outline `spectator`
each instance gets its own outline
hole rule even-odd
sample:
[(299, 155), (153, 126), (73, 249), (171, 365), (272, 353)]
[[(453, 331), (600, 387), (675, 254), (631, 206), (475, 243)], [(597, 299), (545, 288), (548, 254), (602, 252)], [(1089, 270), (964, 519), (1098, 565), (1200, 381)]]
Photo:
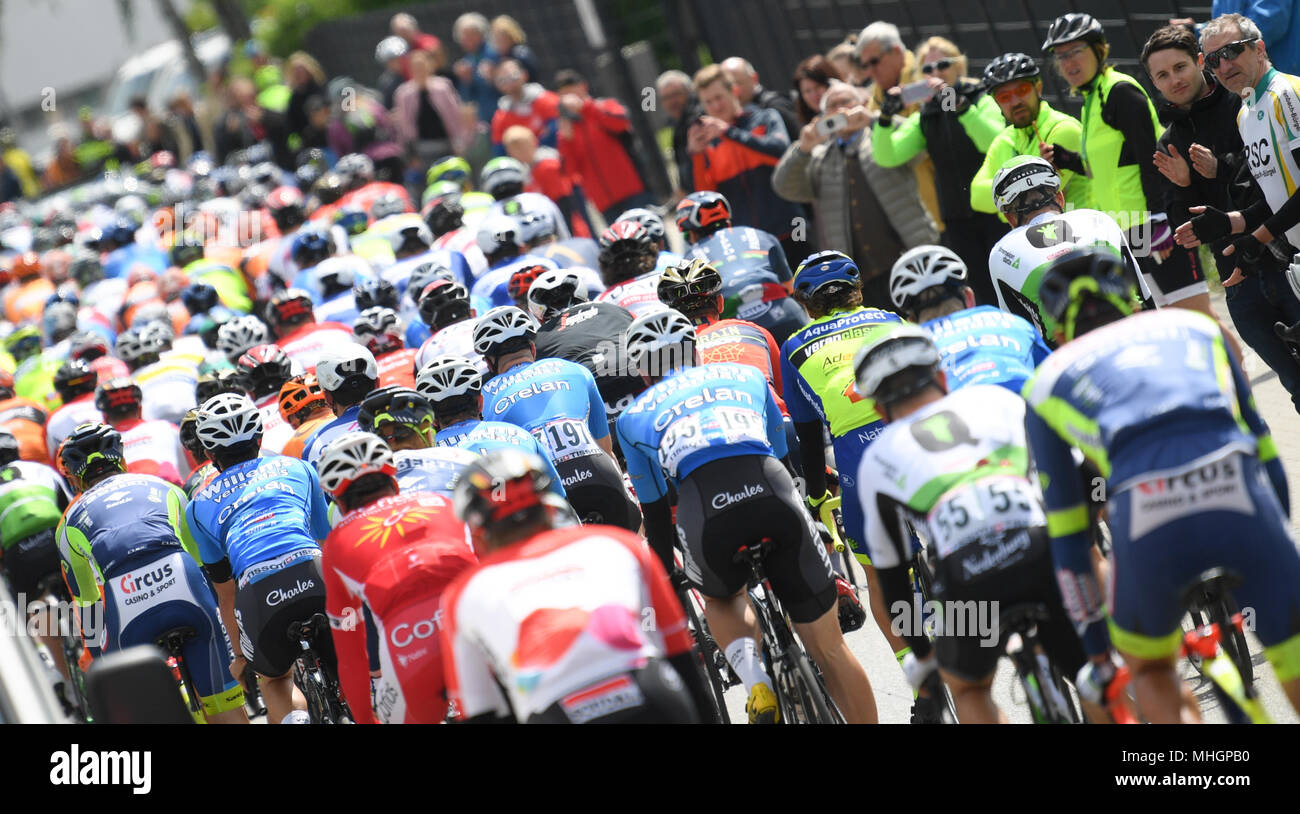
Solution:
[(279, 114), (284, 114), (287, 109), (292, 93), (291, 89), (284, 83), (280, 68), (273, 64), (267, 64), (256, 70), (253, 74), (253, 79), (257, 90), (256, 103), (261, 107), (269, 111)]
[(6, 164), (2, 154), (0, 154), (0, 204), (18, 200), (23, 197), (21, 184), (17, 176)]
[(673, 198), (679, 199), (689, 190), (693, 190), (692, 159), (688, 149), (688, 126), (701, 115), (691, 78), (680, 70), (670, 70), (661, 74), (656, 81), (657, 101), (662, 111), (667, 117), (672, 128), (672, 157), (676, 172), (676, 187)]
[(1248, 17), (1259, 29), (1272, 64), (1280, 72), (1293, 75), (1300, 74), (1300, 0), (1213, 0), (1210, 17), (1216, 19), (1228, 14), (1235, 13)]
[(177, 150), (177, 145), (175, 139), (161, 120), (151, 115), (145, 119), (139, 149), (139, 158), (143, 160), (148, 158), (155, 153), (163, 151), (169, 152), (175, 157)]
[(629, 150), (633, 137), (626, 109), (615, 99), (592, 99), (586, 79), (574, 70), (563, 70), (557, 74), (555, 83), (559, 96), (558, 146), (565, 163), (582, 181), (582, 189), (601, 213), (607, 223), (611, 223), (626, 209), (653, 205), (654, 199), (647, 191), (640, 171)]
[(466, 149), (472, 136), (467, 130), (460, 112), (459, 97), (450, 81), (434, 74), (434, 56), (427, 51), (417, 50), (410, 54), (411, 78), (397, 89), (394, 98), (394, 121), (400, 141), (410, 154), (414, 154), (426, 165), (434, 159), (450, 153), (459, 153)]
[[(1190, 206), (1210, 205), (1227, 212), (1247, 206), (1263, 198), (1241, 157), (1244, 143), (1236, 124), (1242, 98), (1224, 87), (1203, 65), (1199, 44), (1191, 28), (1178, 25), (1158, 29), (1142, 48), (1141, 61), (1164, 100), (1157, 108), (1166, 129), (1152, 158), (1166, 182), (1164, 204), (1171, 224), (1188, 223)], [(1271, 327), (1276, 321), (1292, 322), (1300, 318), (1300, 305), (1279, 271), (1275, 270), (1257, 273), (1225, 288), (1228, 311), (1242, 339), (1278, 374), (1279, 380), (1300, 408), (1300, 367)], [(1226, 246), (1216, 243), (1210, 247), (1221, 281), (1229, 281), (1237, 260), (1222, 253)], [(1239, 175), (1243, 183), (1234, 183)]]
[(771, 186), (772, 171), (791, 142), (781, 119), (774, 111), (752, 107), (742, 107), (727, 76), (719, 65), (710, 65), (698, 71), (693, 82), (704, 113), (688, 130), (688, 150), (692, 155), (695, 190), (715, 190), (726, 196), (732, 207), (732, 219), (735, 224), (767, 231), (778, 239), (792, 262), (808, 253), (791, 234), (803, 217), (802, 207), (775, 194)]
[(392, 110), (395, 90), (406, 80), (403, 65), (403, 59), (409, 51), (409, 47), (405, 40), (394, 35), (381, 40), (376, 47), (375, 58), (377, 63), (384, 68), (377, 82), (377, 89), (386, 108)]
[(325, 91), (326, 75), (320, 64), (307, 53), (299, 51), (292, 54), (287, 61), (288, 86), (291, 90), (285, 113), (287, 129), (290, 134), (300, 134), (308, 125), (308, 117), (305, 107), (307, 100), (314, 96), (322, 96)]
[(963, 261), (969, 271), (968, 282), (981, 304), (996, 305), (998, 300), (986, 267), (988, 255), (1006, 228), (994, 215), (972, 211), (969, 187), (995, 137), (1005, 128), (997, 103), (983, 91), (982, 83), (965, 76), (967, 59), (950, 40), (933, 36), (917, 48), (916, 60), (933, 96), (906, 120), (887, 115), (890, 109), (903, 107), (897, 87), (887, 92), (882, 115), (873, 127), (872, 138), (875, 161), (882, 167), (899, 167), (926, 150), (934, 160), (939, 207), (945, 224), (944, 241)]
[(758, 73), (751, 63), (740, 57), (732, 57), (722, 61), (722, 67), (736, 90), (737, 95), (742, 105), (754, 105), (760, 108), (774, 110), (780, 115), (788, 133), (792, 135), (797, 132), (801, 125), (796, 114), (794, 101), (791, 95), (764, 88), (759, 82)]
[(453, 73), (462, 99), (475, 106), (478, 119), (485, 124), (489, 124), (497, 108), (497, 101), (500, 95), (491, 78), (498, 58), (487, 42), (489, 24), (486, 17), (476, 12), (469, 12), (458, 17), (453, 26), (453, 39), (466, 55), (453, 65)]
[(914, 174), (907, 167), (883, 168), (874, 161), (868, 129), (874, 115), (869, 111), (867, 91), (836, 80), (822, 98), (822, 117), (844, 113), (848, 125), (830, 138), (817, 131), (816, 119), (803, 127), (798, 140), (785, 151), (773, 178), (773, 188), (786, 199), (812, 203), (820, 230), (820, 248), (843, 251), (854, 258), (862, 274), (864, 304), (893, 311), (888, 289), (889, 273), (898, 256), (908, 248), (938, 242), (938, 233), (932, 218), (921, 203)]
[(829, 87), (832, 80), (845, 80), (835, 65), (824, 55), (814, 55), (807, 58), (796, 67), (793, 78), (793, 83), (797, 93), (796, 108), (801, 128), (818, 116), (820, 112), (821, 98)]
[[(862, 76), (871, 81), (869, 110), (880, 111), (886, 91), (921, 79), (914, 55), (903, 47), (899, 29), (891, 23), (877, 21), (867, 25), (857, 37), (856, 48)], [(941, 217), (936, 187), (934, 164), (928, 153), (912, 164), (921, 198), (942, 234), (945, 227)], [(894, 112), (909, 116), (919, 110), (920, 102), (913, 102)]]
[[(827, 53), (826, 58), (836, 70), (842, 80), (855, 86), (863, 86), (868, 83), (863, 74), (862, 65), (857, 55), (856, 42), (856, 34), (848, 40), (834, 47)], [(816, 110), (820, 110), (819, 106)]]
[(73, 182), (80, 178), (82, 172), (79, 164), (76, 159), (71, 140), (66, 136), (60, 136), (56, 142), (54, 155), (46, 168), (43, 178), (43, 183), (46, 188), (57, 188)]
[(519, 23), (508, 15), (500, 15), (492, 20), (489, 31), (492, 48), (500, 60), (513, 59), (520, 63), (530, 77), (539, 75), (535, 54), (526, 44), (526, 35)]
[(327, 89), (332, 105), (332, 114), (327, 133), (329, 147), (337, 157), (355, 152), (366, 154), (374, 163), (378, 180), (400, 181), (405, 168), (402, 158), (403, 150), (398, 140), (396, 125), (378, 98), (358, 87), (350, 77), (342, 76), (332, 80)]
[(390, 21), (390, 30), (392, 35), (402, 38), (408, 46), (407, 52), (401, 59), (401, 65), (404, 79), (412, 79), (412, 69), (410, 63), (412, 53), (418, 49), (433, 54), (442, 49), (441, 42), (436, 36), (422, 32), (416, 19), (410, 13), (400, 13), (393, 16)]
[(503, 60), (496, 68), (494, 79), (497, 88), (502, 94), (498, 102), (498, 108), (491, 121), (491, 139), (496, 156), (504, 155), (502, 136), (508, 127), (518, 124), (528, 127), (543, 145), (556, 147), (558, 126), (558, 95), (543, 88), (540, 84), (529, 82), (530, 75), (522, 63), (513, 58)]
[(191, 98), (186, 91), (178, 91), (168, 103), (170, 125), (177, 138), (178, 148), (177, 158), (179, 162), (186, 163), (194, 152), (212, 149), (210, 135), (200, 124)]
[(513, 125), (503, 134), (503, 144), (507, 155), (522, 163), (530, 169), (529, 181), (524, 191), (543, 194), (556, 204), (574, 236), (591, 238), (593, 231), (586, 215), (586, 201), (576, 179), (569, 170), (560, 152), (552, 148), (539, 146), (535, 135), (528, 128), (521, 125)]
[(317, 148), (324, 150), (329, 150), (328, 131), (330, 120), (330, 108), (323, 96), (315, 95), (308, 98), (304, 105), (304, 112), (307, 118), (307, 124), (300, 133), (299, 151)]

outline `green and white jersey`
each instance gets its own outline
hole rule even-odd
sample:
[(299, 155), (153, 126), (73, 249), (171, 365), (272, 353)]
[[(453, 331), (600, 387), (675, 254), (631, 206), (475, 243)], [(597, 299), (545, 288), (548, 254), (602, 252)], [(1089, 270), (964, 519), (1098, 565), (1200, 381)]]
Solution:
[[(921, 538), (932, 556), (941, 560), (960, 553), (969, 543), (1007, 537), (1009, 532), (1047, 525), (1038, 487), (1030, 478), (1024, 423), (1026, 404), (1020, 397), (997, 385), (972, 385), (955, 391), (905, 418), (889, 424), (865, 452), (859, 466), (857, 485), (866, 518), (866, 534), (872, 564), (879, 569), (896, 567), (910, 560), (912, 553), (908, 522)], [(987, 548), (980, 548), (980, 556), (962, 564), (964, 570), (977, 572), (989, 567)]]
[(1054, 322), (1041, 312), (1038, 290), (1041, 278), (1053, 261), (1077, 248), (1098, 245), (1108, 247), (1123, 259), (1140, 283), (1144, 298), (1150, 294), (1123, 232), (1114, 220), (1101, 211), (1089, 209), (1075, 209), (1064, 213), (1042, 213), (1025, 224), (1010, 231), (995, 245), (989, 256), (989, 269), (1002, 310), (1023, 317), (1036, 326), (1044, 337), (1050, 340), (1053, 335)]
[(0, 547), (7, 549), (22, 540), (44, 531), (54, 529), (60, 521), (63, 510), (70, 501), (70, 496), (62, 477), (50, 467), (37, 463), (18, 460), (0, 467)]
[[(1237, 121), (1251, 173), (1274, 213), (1295, 193), (1300, 183), (1300, 170), (1294, 152), (1300, 149), (1300, 78), (1270, 68), (1239, 111)], [(1300, 223), (1283, 234), (1293, 246), (1300, 246)]]

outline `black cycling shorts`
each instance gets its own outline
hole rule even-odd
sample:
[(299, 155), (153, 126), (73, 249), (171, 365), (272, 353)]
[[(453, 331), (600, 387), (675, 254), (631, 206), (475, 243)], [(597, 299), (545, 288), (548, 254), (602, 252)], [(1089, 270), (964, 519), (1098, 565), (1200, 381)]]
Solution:
[(41, 580), (50, 575), (60, 575), (57, 590), (60, 595), (67, 594), (61, 578), (61, 560), (55, 536), (55, 529), (51, 528), (20, 540), (4, 550), (3, 564), (14, 595), (25, 594), (28, 602), (39, 599)]
[(944, 605), (947, 618), (935, 638), (936, 655), (943, 670), (967, 682), (978, 682), (993, 674), (1000, 656), (1005, 653), (1006, 639), (998, 629), (1002, 613), (1021, 603), (1043, 604), (1047, 609), (1050, 619), (1037, 625), (1038, 638), (1051, 660), (1067, 679), (1071, 681), (1087, 659), (1083, 646), (1062, 604), (1045, 528), (1009, 532), (1004, 538), (988, 542), (974, 542), (963, 546), (936, 565), (932, 597), (939, 602), (969, 603), (960, 607)]
[(739, 456), (712, 461), (697, 468), (680, 483), (676, 521), (678, 534), (683, 546), (684, 572), (706, 597), (729, 598), (744, 588), (752, 575), (747, 565), (734, 563), (734, 554), (742, 546), (770, 538), (777, 546), (765, 561), (767, 574), (777, 595), (792, 620), (801, 624), (817, 620), (837, 603), (833, 569), (825, 549), (785, 467), (771, 456)]
[(610, 457), (602, 452), (557, 463), (556, 468), (569, 501), (578, 517), (585, 523), (598, 523), (620, 527), (635, 532), (641, 527), (641, 516), (639, 506), (628, 493), (621, 474)]
[[(325, 614), (326, 593), (320, 565), (321, 557), (319, 553), (301, 559), (257, 581), (240, 588), (236, 595), (236, 621), (239, 627), (240, 646), (244, 656), (258, 674), (272, 678), (288, 673), (301, 650), (299, 642), (289, 640), (288, 629), (292, 623), (306, 621), (315, 613)], [(314, 651), (332, 671), (336, 666), (332, 636), (327, 628), (313, 643)]]
[(567, 695), (544, 710), (529, 717), (527, 724), (683, 724), (700, 723), (691, 695), (672, 664), (662, 659), (651, 659), (645, 667), (601, 680)]

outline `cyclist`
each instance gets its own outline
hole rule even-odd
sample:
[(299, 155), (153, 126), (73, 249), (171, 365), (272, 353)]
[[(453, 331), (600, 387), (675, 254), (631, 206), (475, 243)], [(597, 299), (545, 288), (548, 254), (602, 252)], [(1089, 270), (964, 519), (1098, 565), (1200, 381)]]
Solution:
[[(705, 598), (705, 614), (712, 634), (748, 693), (747, 710), (751, 723), (776, 723), (779, 715), (772, 679), (761, 664), (757, 621), (747, 601), (748, 570), (733, 560), (737, 549), (769, 537), (778, 547), (767, 557), (772, 585), (816, 663), (824, 670), (828, 689), (849, 722), (875, 723), (875, 702), (866, 674), (843, 640), (837, 613), (837, 589), (831, 564), (781, 458), (787, 455), (782, 417), (766, 379), (751, 366), (723, 363), (699, 365), (692, 322), (676, 311), (668, 310), (637, 318), (626, 334), (628, 361), (652, 385), (621, 416), (616, 429), (645, 519), (648, 542), (665, 566), (672, 568), (674, 539), (681, 540), (685, 575)], [(676, 528), (674, 533), (669, 497), (669, 483), (677, 490)]]
[(131, 328), (118, 335), (115, 346), (117, 355), (128, 365), (132, 378), (139, 386), (143, 395), (143, 417), (149, 420), (162, 420), (177, 425), (186, 411), (196, 406), (195, 395), (198, 376), (197, 365), (202, 360), (188, 353), (172, 352), (173, 337), (170, 326), (160, 322), (149, 322), (142, 326)]
[[(856, 479), (866, 515), (866, 537), (886, 602), (899, 620), (918, 618), (909, 572), (914, 542), (902, 517), (926, 539), (926, 560), (934, 573), (930, 600), (942, 603), (984, 603), (1007, 610), (1020, 603), (1045, 604), (1051, 616), (1038, 624), (1040, 640), (1055, 665), (1073, 677), (1087, 660), (1056, 588), (1041, 495), (1029, 478), (1029, 462), (1023, 426), (1024, 401), (996, 385), (973, 383), (951, 392), (935, 340), (921, 327), (906, 323), (892, 325), (864, 343), (854, 356), (856, 389), (873, 400), (887, 426), (864, 455)], [(999, 630), (980, 626), (978, 617), (941, 620), (933, 647), (924, 630), (910, 624), (900, 625), (911, 651), (903, 667), (915, 691), (937, 667), (950, 690), (961, 723), (1006, 723), (990, 693), (998, 657), (1006, 649)], [(1089, 710), (1100, 722), (1102, 712)]]
[(623, 368), (618, 362), (623, 356), (620, 339), (633, 320), (631, 312), (611, 302), (589, 302), (583, 293), (581, 279), (572, 268), (541, 273), (528, 289), (525, 308), (540, 325), (534, 340), (538, 358), (559, 358), (580, 364), (592, 374), (605, 406), (606, 414), (611, 423), (645, 387), (643, 380)]
[(792, 275), (782, 244), (774, 235), (748, 226), (733, 226), (731, 208), (725, 196), (716, 192), (702, 191), (689, 194), (678, 203), (676, 217), (678, 227), (691, 245), (686, 256), (706, 260), (718, 270), (722, 277), (723, 315), (754, 322), (770, 332), (778, 342), (783, 342), (796, 330), (808, 322), (808, 315), (789, 296)]
[[(682, 255), (668, 250), (667, 236), (664, 221), (660, 215), (648, 209), (639, 207), (625, 210), (614, 222), (619, 222), (632, 220), (641, 224), (647, 229), (659, 253), (656, 262), (656, 270), (662, 271), (668, 267), (677, 264), (683, 259)], [(592, 266), (592, 262), (588, 261), (580, 264), (584, 266)], [(598, 261), (596, 257), (590, 259)]]
[(665, 309), (656, 296), (655, 289), (659, 276), (656, 266), (659, 252), (650, 231), (636, 219), (613, 224), (601, 234), (599, 264), (601, 277), (606, 289), (598, 295), (597, 300), (610, 302), (629, 311), (634, 317)]
[[(14, 395), (13, 375), (8, 371), (0, 369), (0, 431), (6, 432), (18, 439), (20, 459), (48, 463), (51, 459), (49, 440), (46, 434), (48, 424), (47, 411), (35, 401)], [(56, 372), (55, 382), (56, 390), (65, 403), (69, 400), (58, 387), (59, 379)]]
[[(1058, 325), (1060, 345), (1025, 385), (1027, 434), (1043, 487), (1061, 594), (1095, 667), (1085, 683), (1104, 688), (1110, 675), (1105, 653), (1112, 645), (1132, 668), (1137, 704), (1146, 719), (1157, 724), (1199, 720), (1199, 710), (1189, 693), (1180, 697), (1175, 661), (1182, 638), (1182, 592), (1199, 574), (1212, 567), (1231, 568), (1245, 580), (1234, 592), (1242, 606), (1255, 609), (1255, 631), (1293, 708), (1300, 709), (1300, 556), (1288, 529), (1289, 499), (1286, 477), (1274, 443), (1256, 409), (1246, 376), (1226, 348), (1222, 328), (1205, 316), (1178, 308), (1134, 315), (1134, 287), (1123, 266), (1102, 250), (1079, 250), (1062, 257), (1045, 275), (1040, 289), (1044, 305)], [(1091, 489), (1080, 475), (1071, 451), (1077, 448), (1105, 479), (1113, 562), (1107, 614), (1089, 557), (1087, 498)]]
[[(293, 687), (291, 670), (297, 649), (288, 637), (288, 625), (326, 610), (318, 544), (329, 532), (327, 506), (315, 468), (285, 456), (260, 457), (262, 428), (260, 412), (247, 396), (221, 393), (203, 404), (197, 416), (197, 433), (220, 474), (196, 493), (184, 513), (204, 564), (204, 572), (212, 584), (226, 630), (239, 632), (239, 648), (229, 670), (232, 676), (242, 676), (247, 663), (263, 678), (259, 682), (271, 722), (282, 722), (295, 710), (306, 710), (305, 699)], [(333, 646), (326, 636), (313, 644), (325, 665), (333, 666)]]
[[(438, 189), (432, 197), (427, 197), (423, 212), (426, 223), (435, 237), (434, 248), (454, 251), (461, 254), (465, 259), (470, 271), (469, 279), (475, 279), (488, 269), (487, 259), (477, 245), (477, 221), (486, 208), (479, 209), (467, 223), (465, 217), (469, 214), (464, 207), (469, 197), (449, 186)], [(490, 206), (491, 196), (484, 196), (488, 201)], [(481, 193), (470, 193), (476, 196)]]
[(279, 345), (290, 358), (303, 369), (310, 372), (327, 353), (353, 345), (351, 327), (339, 323), (329, 322), (320, 323), (315, 320), (311, 295), (304, 290), (291, 288), (277, 293), (271, 300), (266, 309), (269, 323), (275, 335), (274, 342)]
[(372, 278), (373, 273), (369, 264), (357, 256), (330, 257), (306, 273), (311, 275), (310, 285), (298, 286), (318, 293), (317, 303), (313, 312), (317, 322), (337, 322), (343, 324), (350, 324), (359, 311), (353, 292), (354, 283)]
[[(182, 625), (194, 629), (197, 635), (185, 643), (182, 654), (209, 723), (247, 723), (242, 686), (230, 675), (223, 674), (232, 649), (210, 589), (199, 567), (204, 563), (183, 517), (187, 502), (181, 489), (149, 475), (127, 473), (121, 435), (104, 424), (85, 424), (75, 429), (59, 450), (62, 464), (79, 496), (66, 512), (55, 533), (67, 586), (83, 612), (83, 635), (94, 636), (86, 643), (92, 655), (152, 643), (165, 631)], [(102, 597), (104, 601), (103, 625), (88, 624), (87, 615)]]
[(522, 254), (510, 262), (490, 270), (476, 281), (471, 291), (471, 301), (481, 304), (484, 311), (494, 307), (515, 304), (515, 292), (523, 282), (514, 283), (514, 279), (521, 274), (526, 278), (548, 270), (554, 270), (559, 267), (552, 261), (532, 254)]
[(352, 343), (321, 360), (316, 367), (316, 377), (326, 402), (337, 417), (317, 430), (304, 446), (301, 459), (315, 466), (325, 445), (339, 435), (357, 429), (357, 417), (362, 399), (376, 388), (378, 381), (378, 369), (374, 356), (366, 348)]
[(49, 412), (60, 406), (57, 392), (53, 386), (53, 379), (63, 361), (52, 353), (42, 350), (42, 338), (40, 330), (33, 325), (26, 325), (16, 329), (3, 339), (4, 349), (13, 359), (16, 365), (13, 374), (15, 395), (39, 404)]
[(501, 214), (516, 218), (528, 213), (537, 212), (549, 216), (556, 226), (562, 240), (572, 237), (567, 221), (556, 203), (546, 196), (539, 193), (524, 191), (529, 175), (528, 168), (516, 159), (502, 156), (491, 160), (481, 169), (479, 188), (496, 199), (483, 219), (486, 220), (494, 215)]
[(69, 358), (85, 360), (95, 372), (101, 382), (115, 376), (128, 376), (131, 370), (119, 359), (110, 355), (110, 344), (104, 336), (94, 331), (85, 330), (74, 333), (69, 339)]
[(613, 452), (605, 406), (592, 374), (582, 365), (562, 359), (537, 359), (534, 341), (538, 325), (529, 315), (510, 305), (490, 310), (476, 322), (474, 345), (496, 375), (482, 385), (484, 412), (490, 419), (512, 423), (530, 432), (542, 442), (556, 468), (570, 503), (585, 522), (597, 522), (633, 530), (640, 528), (641, 517), (628, 493)]
[(266, 344), (272, 341), (266, 325), (263, 321), (252, 315), (244, 315), (222, 324), (217, 330), (217, 348), (232, 365), (245, 353), (254, 346)]
[[(359, 315), (369, 308), (378, 307), (390, 308), (401, 317), (406, 326), (404, 337), (405, 346), (416, 349), (431, 335), (429, 329), (418, 317), (418, 306), (414, 298), (425, 286), (420, 286), (412, 291), (413, 285), (408, 283), (408, 292), (411, 296), (400, 294), (392, 283), (380, 278), (360, 282), (353, 287), (353, 298)], [(434, 263), (428, 264), (431, 271)]]
[(104, 421), (120, 434), (124, 452), (127, 471), (152, 475), (178, 486), (184, 483), (190, 469), (179, 435), (178, 426), (165, 421), (142, 419), (142, 389), (130, 378), (114, 378), (99, 386), (94, 397), (94, 405), (102, 413)]
[[(55, 470), (41, 463), (19, 459), (19, 440), (11, 434), (0, 431), (0, 563), (20, 609), (32, 609), (32, 601), (40, 599), (42, 584), (51, 575), (60, 574), (60, 562), (55, 530), (71, 498), (65, 481)], [(47, 619), (39, 637), (54, 658), (61, 673), (66, 677), (68, 673), (60, 643)], [(62, 595), (64, 586), (59, 582), (55, 590)]]
[(284, 444), (281, 454), (301, 459), (303, 448), (314, 433), (335, 418), (314, 374), (301, 374), (291, 378), (282, 385), (278, 398), (281, 417), (294, 429), (293, 436)]
[(415, 360), (419, 351), (405, 347), (403, 337), (403, 326), (400, 318), (392, 308), (374, 307), (362, 312), (352, 324), (356, 341), (366, 347), (375, 357), (378, 370), (378, 386), (399, 385), (414, 389), (415, 381)]
[(240, 386), (253, 400), (261, 415), (263, 430), (263, 454), (282, 454), (285, 445), (292, 436), (294, 428), (282, 418), (279, 407), (279, 392), (292, 373), (292, 362), (281, 348), (274, 344), (261, 344), (251, 348), (239, 358), (236, 366)]
[(30, 251), (17, 255), (9, 269), (12, 280), (4, 292), (3, 299), (4, 316), (9, 321), (16, 324), (37, 321), (41, 316), (47, 300), (55, 291), (55, 285), (43, 275), (43, 268), (38, 253)]
[(462, 357), (446, 356), (436, 358), (421, 370), (417, 378), (417, 391), (428, 400), (433, 411), (436, 430), (434, 445), (440, 447), (457, 447), (481, 454), (491, 449), (514, 446), (541, 457), (548, 470), (553, 489), (561, 496), (565, 496), (564, 487), (546, 448), (539, 439), (517, 425), (501, 421), (484, 421), (483, 416), (482, 375), (470, 361)]
[[(459, 721), (490, 722), (503, 718), (525, 723), (687, 723), (699, 721), (711, 703), (681, 606), (662, 566), (633, 533), (605, 526), (556, 528), (561, 505), (547, 489), (548, 476), (540, 459), (514, 449), (491, 452), (465, 474), (455, 498), (456, 514), (469, 525), (482, 560), (479, 565), (462, 573), (443, 594), (441, 641), (448, 695)], [(654, 626), (641, 625), (647, 610), (654, 616)]]
[[(365, 431), (343, 434), (328, 445), (321, 457), (322, 485), (345, 513), (323, 545), (322, 568), (341, 688), (358, 723), (440, 723), (448, 716), (439, 633), (442, 622), (439, 601), (451, 580), (478, 561), (466, 540), (467, 528), (457, 518), (450, 498), (433, 494), (400, 492), (393, 455), (384, 442)], [(369, 651), (377, 653), (379, 675), (371, 687)]]
[(392, 451), (398, 485), (403, 495), (418, 491), (434, 491), (449, 497), (462, 472), (475, 458), (473, 453), (458, 448), (434, 446), (435, 428), (433, 407), (423, 395), (409, 388), (391, 386), (381, 388), (368, 396), (362, 403), (358, 416), (358, 425), (361, 430), (374, 434), (384, 441)]
[(1033, 370), (1050, 352), (1038, 331), (1028, 321), (992, 306), (975, 306), (975, 292), (967, 285), (968, 271), (962, 259), (949, 249), (939, 246), (918, 246), (902, 255), (891, 269), (889, 281), (891, 299), (899, 314), (923, 326), (930, 333), (939, 349), (946, 387), (951, 391), (973, 384), (997, 384), (1017, 394)]
[[(485, 217), (476, 227), (476, 244), (487, 260), (488, 268), (466, 284), (473, 290), (479, 282), (497, 270), (508, 267), (513, 269), (525, 254), (525, 250), (521, 226), (516, 218), (502, 214), (492, 214)], [(539, 258), (528, 258), (533, 261)], [(507, 273), (506, 280), (510, 279)]]
[(188, 499), (192, 497), (196, 491), (206, 485), (218, 473), (197, 433), (197, 422), (198, 408), (187, 411), (179, 427), (180, 442), (188, 455), (191, 471), (181, 486)]
[(490, 374), (487, 364), (473, 348), (473, 333), (477, 311), (472, 307), (469, 293), (465, 286), (450, 280), (435, 280), (426, 287), (419, 300), (420, 317), (434, 333), (420, 348), (416, 358), (417, 371), (425, 368), (432, 359), (446, 355), (461, 356), (470, 359), (485, 376)]

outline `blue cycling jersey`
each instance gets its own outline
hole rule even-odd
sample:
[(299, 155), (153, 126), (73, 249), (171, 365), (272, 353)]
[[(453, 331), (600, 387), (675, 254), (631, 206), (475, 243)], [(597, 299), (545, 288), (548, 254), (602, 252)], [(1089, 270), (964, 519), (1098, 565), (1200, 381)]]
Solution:
[(304, 445), (301, 458), (315, 467), (325, 447), (333, 440), (341, 435), (358, 429), (358, 419), (360, 408), (359, 404), (348, 408), (333, 420), (316, 430)]
[(448, 249), (435, 249), (419, 255), (398, 261), (382, 272), (382, 278), (392, 283), (400, 295), (405, 293), (412, 273), (417, 268), (427, 263), (432, 263), (450, 269), (455, 280), (470, 288), (474, 282), (474, 276), (466, 259), (460, 252)]
[(470, 291), (472, 305), (478, 313), (482, 314), (494, 307), (516, 304), (509, 294), (509, 282), (515, 272), (527, 266), (540, 265), (550, 269), (559, 268), (554, 262), (538, 255), (525, 254), (493, 267), (487, 271), (476, 280)]
[(974, 384), (996, 384), (1019, 394), (1024, 382), (1050, 352), (1036, 328), (1026, 320), (992, 306), (979, 306), (926, 322), (923, 326), (931, 333), (942, 357), (941, 366), (947, 377), (947, 384), (950, 391)]
[(603, 453), (597, 442), (609, 436), (609, 427), (604, 404), (592, 374), (583, 365), (562, 359), (548, 358), (516, 366), (483, 384), (483, 409), (485, 418), (508, 422), (529, 431), (541, 441), (550, 459), (556, 463)]
[[(186, 516), (204, 563), (214, 563), (227, 558), (236, 577), (240, 577), (250, 566), (303, 549), (318, 548), (330, 531), (327, 505), (316, 470), (302, 461), (285, 456), (258, 457), (236, 465), (220, 473), (196, 494), (186, 510)], [(258, 578), (274, 572), (268, 570)]]
[(350, 327), (360, 314), (351, 290), (339, 293), (334, 297), (315, 306), (314, 312), (317, 323), (336, 322)]
[(533, 248), (532, 253), (551, 259), (560, 268), (573, 268), (577, 267), (598, 268), (599, 247), (595, 240), (588, 238), (568, 238)]
[(464, 469), (477, 459), (473, 452), (453, 447), (435, 447), (426, 449), (397, 451), (393, 453), (400, 493), (405, 494), (414, 492), (433, 491), (450, 497)]
[(716, 363), (677, 370), (639, 396), (630, 408), (622, 413), (615, 427), (639, 503), (649, 504), (666, 496), (668, 478), (676, 485), (699, 466), (718, 459), (744, 455), (769, 455), (780, 458), (788, 453), (782, 415), (767, 379), (754, 367), (730, 363)]
[(102, 267), (106, 278), (118, 278), (125, 277), (133, 266), (139, 264), (147, 266), (158, 274), (162, 274), (170, 265), (170, 260), (166, 253), (157, 248), (138, 243), (133, 243), (114, 250), (104, 257)]
[(458, 447), (480, 455), (490, 450), (506, 448), (522, 449), (537, 456), (543, 461), (559, 495), (565, 495), (561, 480), (545, 447), (529, 432), (514, 424), (498, 421), (486, 421), (479, 419), (468, 419), (442, 429), (435, 435), (435, 445), (441, 447)]

